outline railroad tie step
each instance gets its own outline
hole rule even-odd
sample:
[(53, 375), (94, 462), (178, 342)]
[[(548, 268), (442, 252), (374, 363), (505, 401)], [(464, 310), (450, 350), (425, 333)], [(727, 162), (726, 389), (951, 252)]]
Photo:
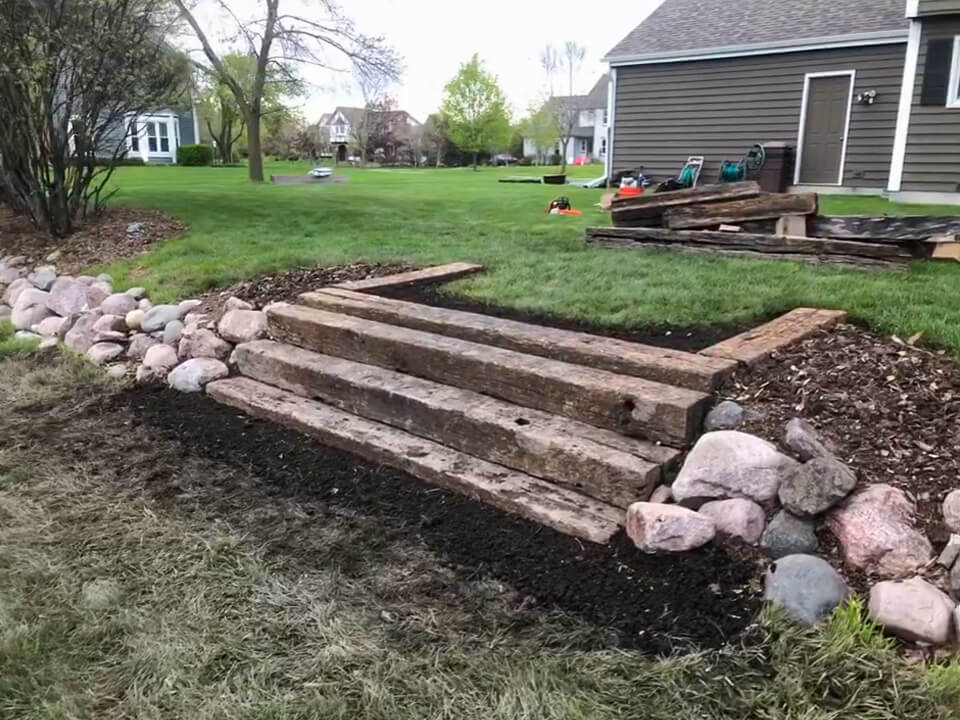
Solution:
[(270, 334), (278, 341), (333, 356), (389, 369), (465, 389), (473, 390), (525, 407), (542, 410), (578, 421), (677, 447), (687, 447), (698, 434), (708, 395), (701, 392), (598, 369), (346, 315), (281, 303), (272, 305), (267, 311)]
[(325, 445), (355, 454), (367, 461), (397, 468), (431, 484), (438, 485), (570, 535), (599, 544), (609, 543), (624, 521), (623, 511), (610, 505), (517, 471), (486, 461), (396, 428), (351, 414), (314, 400), (244, 377), (236, 377), (208, 384), (207, 392), (216, 401), (241, 410), (249, 415), (281, 424), (309, 435)]
[(265, 340), (239, 345), (233, 357), (241, 374), (372, 420), (382, 422), (484, 459), (548, 480), (624, 509), (634, 502), (646, 500), (662, 478), (663, 466), (672, 464), (680, 454), (678, 450), (627, 437), (543, 411), (525, 408), (468, 390), (445, 385), (404, 374), (271, 341)]
[(492, 316), (430, 306), (331, 287), (300, 295), (298, 299), (301, 304), (321, 310), (340, 313), (530, 354), (605, 370), (705, 392), (711, 392), (738, 367), (734, 360), (711, 357), (590, 334), (508, 320)]

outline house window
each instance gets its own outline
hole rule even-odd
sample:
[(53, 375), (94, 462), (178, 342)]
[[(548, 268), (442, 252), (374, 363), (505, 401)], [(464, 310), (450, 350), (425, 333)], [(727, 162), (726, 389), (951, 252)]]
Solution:
[(588, 148), (588, 144), (587, 140), (581, 138), (580, 143), (580, 151), (581, 155), (586, 153)]
[(168, 126), (166, 122), (157, 123), (159, 131), (159, 141), (160, 151), (164, 153), (170, 153), (170, 146), (168, 134)]
[(603, 110), (603, 125), (607, 125), (609, 121), (608, 112), (608, 111), (605, 107)]
[(960, 35), (954, 37), (951, 69), (947, 94), (947, 107), (956, 108), (960, 108)]
[(130, 150), (133, 152), (139, 152), (140, 147), (137, 123), (135, 119), (130, 122), (128, 132), (130, 138), (129, 143)]
[(149, 120), (146, 124), (146, 133), (148, 144), (148, 148), (149, 152), (153, 153), (157, 152), (158, 144), (157, 127), (157, 123)]
[(602, 136), (600, 144), (600, 157), (606, 157), (607, 151), (607, 138)]

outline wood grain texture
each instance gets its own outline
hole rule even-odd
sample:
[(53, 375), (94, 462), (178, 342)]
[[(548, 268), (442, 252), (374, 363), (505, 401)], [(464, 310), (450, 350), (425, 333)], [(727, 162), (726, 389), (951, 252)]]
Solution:
[(815, 237), (860, 240), (876, 242), (897, 243), (923, 242), (932, 237), (946, 235), (960, 236), (960, 217), (908, 216), (896, 217), (816, 216), (808, 219), (808, 235)]
[(305, 293), (298, 298), (302, 304), (322, 310), (341, 313), (512, 350), (707, 392), (711, 392), (736, 368), (736, 364), (685, 352), (639, 344), (611, 338), (512, 321), (486, 315), (429, 306), (332, 288), (328, 288), (317, 292)]
[(757, 197), (727, 202), (685, 205), (667, 210), (664, 214), (664, 225), (672, 229), (714, 228), (724, 224), (734, 225), (751, 220), (776, 219), (789, 215), (808, 215), (815, 214), (817, 210), (817, 194), (765, 194)]
[(680, 447), (690, 444), (698, 432), (707, 397), (704, 393), (522, 353), (354, 317), (286, 304), (275, 304), (266, 309), (271, 336), (283, 342), (330, 355), (390, 369), (461, 388), (474, 390), (519, 405), (557, 414), (589, 424)]
[(620, 227), (645, 226), (657, 226), (661, 223), (664, 212), (671, 208), (690, 204), (726, 201), (755, 197), (760, 194), (760, 187), (755, 181), (737, 183), (702, 185), (696, 188), (663, 193), (649, 193), (637, 196), (618, 197), (614, 199), (611, 211), (613, 225)]
[(750, 366), (755, 365), (768, 358), (774, 352), (803, 339), (824, 328), (829, 327), (845, 319), (846, 313), (842, 311), (810, 308), (798, 308), (770, 322), (721, 342), (702, 351), (704, 355), (733, 359)]
[[(444, 385), (378, 367), (345, 360), (270, 341), (259, 341), (238, 346), (234, 357), (240, 372), (248, 377), (333, 406), (368, 419), (379, 421), (478, 457), (548, 480), (624, 509), (634, 502), (645, 500), (662, 477), (662, 463), (674, 463), (680, 452), (537, 410), (517, 406), (471, 391)], [(617, 447), (629, 446), (632, 453)]]
[(233, 378), (208, 384), (206, 391), (216, 401), (241, 410), (247, 414), (281, 424), (308, 435), (324, 444), (356, 455), (369, 462), (381, 464), (404, 471), (430, 484), (441, 486), (552, 528), (560, 532), (599, 544), (608, 543), (619, 530), (624, 518), (622, 510), (520, 472), (485, 461), (395, 428), (351, 414), (247, 378)]
[(406, 286), (424, 282), (434, 282), (444, 280), (452, 280), (465, 275), (482, 271), (485, 266), (468, 263), (452, 263), (444, 265), (426, 268), (419, 270), (356, 281), (347, 281), (337, 284), (332, 287), (361, 291), (366, 291), (381, 288)]

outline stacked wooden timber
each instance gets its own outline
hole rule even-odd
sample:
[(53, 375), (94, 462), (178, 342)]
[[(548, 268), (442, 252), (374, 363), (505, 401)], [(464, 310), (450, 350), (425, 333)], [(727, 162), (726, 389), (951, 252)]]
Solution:
[(914, 217), (824, 217), (818, 215), (818, 197), (814, 194), (763, 194), (755, 181), (728, 184), (706, 185), (686, 190), (614, 198), (611, 208), (613, 227), (595, 227), (587, 230), (587, 243), (603, 247), (657, 248), (691, 252), (708, 252), (865, 267), (904, 268), (914, 259), (928, 258), (960, 260), (960, 218)]
[(694, 354), (369, 295), (339, 286), (301, 295), (299, 304), (274, 304), (266, 310), (271, 339), (238, 345), (233, 357), (241, 376), (210, 383), (206, 391), (218, 401), (305, 432), (323, 443), (408, 472), (426, 482), (442, 486), (588, 541), (606, 543), (622, 529), (627, 506), (646, 499), (698, 435), (709, 394), (738, 367), (737, 359)]

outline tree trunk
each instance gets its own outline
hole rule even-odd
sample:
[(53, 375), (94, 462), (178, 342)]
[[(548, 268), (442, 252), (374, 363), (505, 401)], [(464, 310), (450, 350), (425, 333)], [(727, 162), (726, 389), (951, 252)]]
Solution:
[(249, 179), (253, 182), (264, 182), (263, 158), (262, 153), (260, 118), (255, 114), (248, 114), (247, 119), (248, 141), (248, 151)]
[(565, 173), (567, 169), (567, 153), (569, 142), (569, 138), (566, 142), (562, 143), (561, 166), (560, 170), (561, 174)]

